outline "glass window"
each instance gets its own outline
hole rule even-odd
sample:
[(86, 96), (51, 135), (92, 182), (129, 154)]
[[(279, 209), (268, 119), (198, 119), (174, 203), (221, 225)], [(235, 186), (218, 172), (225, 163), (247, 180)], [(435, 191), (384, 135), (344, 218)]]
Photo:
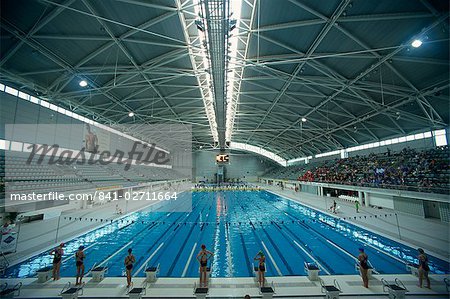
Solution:
[(9, 150), (9, 148), (10, 142), (5, 140), (0, 140), (0, 149), (5, 150)]
[(415, 140), (419, 140), (424, 138), (424, 134), (422, 133), (418, 133), (420, 134), (415, 134), (414, 136)]
[(40, 103), (41, 106), (48, 108), (50, 105), (49, 103), (43, 100), (41, 100)]
[(18, 94), (18, 90), (15, 89), (11, 87), (7, 86), (6, 85), (5, 92), (15, 96), (19, 95)]
[(57, 111), (58, 109), (58, 107), (56, 105), (52, 104), (50, 104), (49, 107), (51, 110)]
[(23, 145), (23, 152), (31, 152), (33, 148), (33, 144), (25, 143)]
[(18, 97), (26, 100), (30, 100), (29, 99), (30, 96), (26, 93), (19, 91), (18, 96)]
[(435, 140), (436, 146), (446, 146), (447, 144), (447, 139), (445, 134), (445, 130), (438, 130), (436, 131), (435, 132)]
[(31, 96), (30, 99), (30, 101), (36, 104), (39, 104), (40, 100), (37, 98), (33, 96)]
[(11, 149), (13, 151), (22, 151), (23, 143), (21, 142), (12, 141), (11, 144), (10, 150)]

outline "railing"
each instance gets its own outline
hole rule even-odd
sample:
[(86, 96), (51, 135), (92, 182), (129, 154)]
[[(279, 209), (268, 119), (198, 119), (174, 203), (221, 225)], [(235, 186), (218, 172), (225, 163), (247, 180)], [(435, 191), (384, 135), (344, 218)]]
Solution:
[(262, 177), (259, 179), (274, 181), (285, 181), (301, 183), (309, 183), (328, 184), (332, 184), (345, 186), (364, 187), (378, 189), (386, 189), (408, 191), (426, 193), (446, 194), (450, 194), (450, 188), (440, 187), (420, 187), (408, 185), (395, 185), (378, 183), (372, 183), (350, 182), (342, 181), (320, 180), (314, 180), (312, 181), (295, 179), (291, 178), (278, 178), (266, 177)]
[(0, 273), (4, 274), (6, 270), (9, 266), (9, 262), (3, 252), (0, 252), (1, 261), (0, 266)]

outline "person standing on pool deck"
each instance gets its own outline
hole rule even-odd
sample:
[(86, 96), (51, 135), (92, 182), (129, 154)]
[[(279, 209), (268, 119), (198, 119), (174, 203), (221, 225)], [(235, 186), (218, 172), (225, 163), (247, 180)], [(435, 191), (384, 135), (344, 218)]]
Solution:
[(132, 250), (133, 249), (129, 248), (127, 257), (126, 257), (124, 262), (126, 270), (127, 282), (127, 287), (130, 287), (132, 283), (131, 280), (131, 272), (133, 268), (133, 264), (134, 264), (136, 260), (133, 254), (132, 255)]
[(64, 253), (64, 252), (63, 248), (65, 244), (63, 243), (61, 243), (58, 247), (51, 251), (50, 254), (53, 255), (53, 280), (59, 280), (60, 278), (60, 268), (61, 264), (62, 256)]
[(260, 287), (264, 287), (265, 281), (265, 270), (266, 272), (265, 265), (265, 256), (262, 250), (260, 250), (254, 258), (254, 260), (258, 260), (259, 261), (258, 268), (258, 280)]
[(356, 213), (359, 213), (359, 205), (360, 205), (359, 201), (355, 201), (355, 205)]
[(423, 277), (424, 278), (425, 278), (427, 282), (427, 284), (426, 288), (431, 288), (430, 285), (430, 280), (428, 275), (429, 273), (428, 257), (427, 256), (422, 248), (418, 248), (419, 256), (418, 255), (419, 266), (418, 270), (419, 274), (419, 287), (422, 288)]
[(84, 263), (85, 256), (84, 251), (83, 251), (85, 247), (81, 245), (78, 250), (75, 254), (77, 271), (76, 278), (76, 285), (81, 285), (84, 272), (85, 268)]
[(358, 254), (359, 267), (361, 275), (363, 282), (364, 287), (367, 288), (368, 288), (368, 271), (369, 267), (368, 260), (368, 255), (364, 252), (364, 248), (359, 248), (359, 256)]
[(214, 254), (206, 249), (206, 247), (203, 243), (201, 246), (201, 251), (197, 254), (197, 259), (200, 264), (200, 287), (205, 286), (203, 287), (207, 287), (207, 262)]

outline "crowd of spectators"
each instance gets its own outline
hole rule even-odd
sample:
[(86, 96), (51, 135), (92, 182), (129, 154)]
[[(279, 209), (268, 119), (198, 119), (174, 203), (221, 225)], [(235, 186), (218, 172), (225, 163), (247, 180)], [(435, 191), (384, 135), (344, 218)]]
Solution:
[(344, 159), (331, 160), (310, 165), (297, 166), (287, 170), (291, 177), (294, 173), (298, 181), (318, 182), (364, 186), (369, 187), (402, 189), (407, 190), (440, 193), (449, 193), (450, 185), (449, 149), (447, 146), (421, 151), (409, 148), (405, 148), (399, 152), (395, 153), (387, 152), (379, 154), (370, 154), (366, 156), (357, 156)]

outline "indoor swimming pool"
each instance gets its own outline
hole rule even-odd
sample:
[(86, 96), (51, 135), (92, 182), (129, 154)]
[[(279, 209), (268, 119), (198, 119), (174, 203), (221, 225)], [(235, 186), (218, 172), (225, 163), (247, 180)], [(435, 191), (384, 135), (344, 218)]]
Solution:
[[(252, 266), (254, 256), (261, 250), (266, 254), (267, 276), (305, 275), (304, 262), (315, 262), (322, 268), (321, 275), (356, 274), (355, 261), (359, 247), (364, 247), (370, 261), (377, 272), (384, 274), (394, 274), (407, 273), (405, 264), (416, 262), (417, 250), (401, 244), (295, 202), (266, 191), (221, 191), (219, 192), (192, 192), (192, 212), (160, 212), (161, 207), (155, 205), (103, 226), (67, 242), (61, 266), (61, 277), (75, 276), (75, 264), (74, 253), (80, 245), (85, 246), (86, 261), (86, 273), (93, 266), (108, 266), (109, 270), (107, 276), (124, 276), (124, 260), (128, 248), (132, 248), (137, 260), (131, 275), (143, 278), (145, 267), (160, 265), (160, 277), (198, 277), (198, 264), (196, 257), (202, 243), (215, 254), (212, 264), (211, 277), (247, 277), (253, 275)], [(46, 251), (10, 268), (5, 272), (5, 277), (33, 277), (38, 269), (51, 266), (52, 256)], [(449, 273), (449, 263), (429, 255), (431, 273)], [(182, 200), (183, 195), (189, 198), (190, 194), (185, 193), (179, 195), (178, 205), (191, 204), (190, 200)]]

